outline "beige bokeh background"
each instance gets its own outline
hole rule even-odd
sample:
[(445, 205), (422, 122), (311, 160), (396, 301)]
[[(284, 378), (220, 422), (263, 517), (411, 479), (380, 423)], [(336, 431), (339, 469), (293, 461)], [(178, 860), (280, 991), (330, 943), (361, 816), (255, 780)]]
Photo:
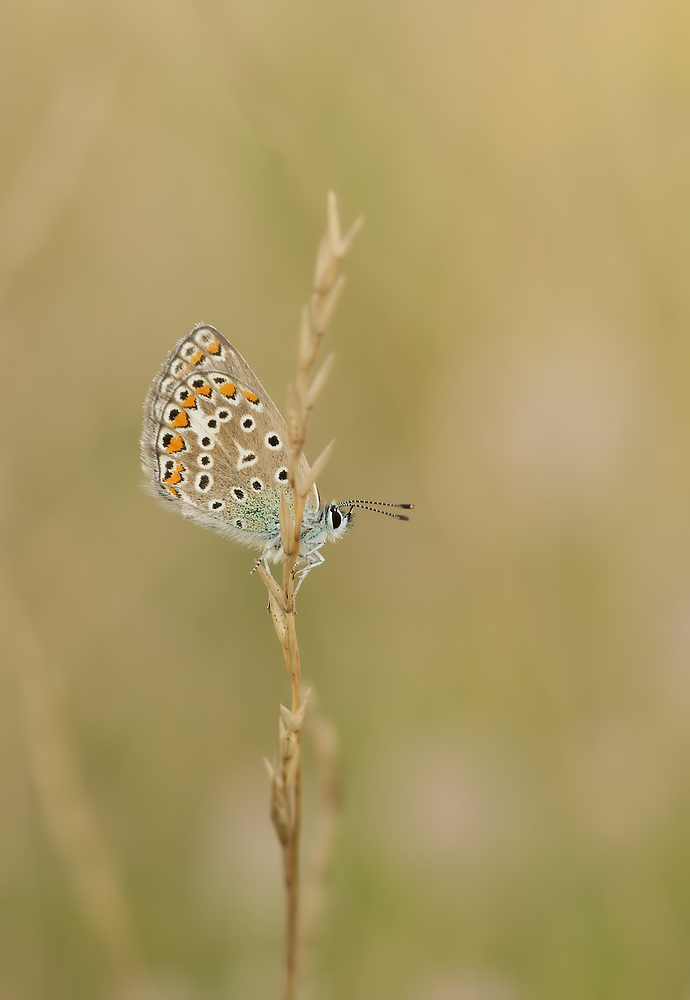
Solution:
[[(331, 186), (347, 222), (363, 211), (368, 222), (347, 264), (348, 287), (329, 337), (339, 359), (307, 452), (313, 458), (333, 435), (338, 448), (320, 483), (323, 496), (413, 500), (418, 508), (408, 526), (366, 514), (303, 588), (299, 620), (305, 672), (339, 731), (346, 780), (331, 892), (312, 996), (329, 1000), (654, 1000), (690, 997), (690, 478), (690, 212), (690, 18), (682, 0), (382, 3), (232, 2), (29, 0), (1, 12), (0, 315), (3, 369), (3, 456), (0, 502), (6, 574), (63, 689), (70, 730), (91, 802), (118, 868), (143, 956), (167, 999), (277, 997), (283, 939), (279, 856), (268, 821), (263, 755), (274, 754), (277, 708), (288, 688), (251, 554), (163, 510), (140, 489), (138, 442), (142, 399), (169, 347), (199, 319), (215, 324), (239, 348), (281, 407), (293, 367), (296, 332)], [(112, 995), (113, 981), (49, 831), (31, 780), (14, 655), (6, 655), (0, 684), (0, 996), (9, 1000), (85, 1000)]]

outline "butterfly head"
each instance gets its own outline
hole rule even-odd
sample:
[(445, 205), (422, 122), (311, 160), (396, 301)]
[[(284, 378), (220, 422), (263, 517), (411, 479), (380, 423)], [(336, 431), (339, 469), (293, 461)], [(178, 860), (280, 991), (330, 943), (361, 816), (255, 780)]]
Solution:
[(337, 541), (342, 538), (351, 526), (353, 519), (353, 505), (341, 510), (342, 505), (337, 503), (331, 503), (316, 510), (310, 515), (306, 509), (303, 521), (302, 541), (300, 550), (302, 555), (306, 555), (310, 552), (320, 549), (326, 542)]
[(408, 509), (412, 509), (413, 505), (403, 504), (390, 504), (373, 501), (352, 500), (329, 503), (320, 509), (314, 523), (310, 525), (302, 543), (302, 550), (307, 551), (320, 547), (328, 541), (337, 541), (342, 538), (352, 525), (356, 508), (368, 510), (402, 520), (408, 520), (408, 516), (379, 508), (383, 507), (394, 507)]
[(325, 525), (328, 541), (337, 541), (348, 531), (352, 524), (354, 516), (354, 506), (341, 509), (342, 504), (331, 503), (322, 509), (322, 514)]

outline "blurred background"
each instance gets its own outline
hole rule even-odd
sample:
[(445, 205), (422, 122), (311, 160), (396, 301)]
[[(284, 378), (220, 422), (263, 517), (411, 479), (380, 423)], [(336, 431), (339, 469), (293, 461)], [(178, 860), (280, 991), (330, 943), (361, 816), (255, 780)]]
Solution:
[[(337, 191), (344, 225), (363, 212), (367, 223), (346, 263), (348, 286), (327, 338), (339, 361), (313, 421), (308, 457), (336, 436), (337, 449), (319, 485), (324, 499), (358, 497), (416, 503), (409, 525), (361, 513), (355, 529), (302, 588), (299, 624), (305, 676), (339, 735), (344, 792), (334, 848), (332, 880), (307, 996), (318, 1000), (633, 1000), (690, 997), (690, 278), (690, 8), (680, 0), (465, 0), (459, 3), (156, 0), (25, 0), (0, 12), (0, 320), (4, 398), (2, 484), (4, 668), (0, 674), (0, 997), (4, 1000), (89, 1000), (122, 996), (135, 948), (156, 1000), (278, 997), (283, 947), (283, 895), (262, 756), (275, 757), (278, 706), (290, 693), (252, 554), (158, 506), (139, 486), (141, 402), (170, 347), (200, 319), (215, 325), (239, 348), (282, 409), (329, 187)], [(305, 868), (314, 839), (315, 761), (307, 751)], [(91, 865), (113, 869), (112, 885), (80, 885)], [(97, 860), (69, 854), (81, 835)]]

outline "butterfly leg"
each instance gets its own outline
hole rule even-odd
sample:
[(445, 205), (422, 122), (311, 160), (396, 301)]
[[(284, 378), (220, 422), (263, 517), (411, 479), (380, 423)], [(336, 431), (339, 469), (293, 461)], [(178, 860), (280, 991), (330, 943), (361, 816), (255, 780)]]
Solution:
[(311, 570), (325, 561), (324, 557), (318, 549), (314, 549), (303, 557), (303, 565), (296, 571), (294, 576), (295, 580), (295, 589), (294, 593), (296, 594), (307, 575)]
[[(270, 570), (268, 558), (265, 550), (261, 557), (257, 561), (249, 574), (252, 575), (262, 565), (267, 575), (273, 579), (274, 579), (273, 575)], [(269, 599), (266, 610), (270, 613), (271, 608)], [(284, 602), (279, 601), (282, 608), (284, 603)], [(278, 585), (276, 583), (276, 587), (279, 591)]]

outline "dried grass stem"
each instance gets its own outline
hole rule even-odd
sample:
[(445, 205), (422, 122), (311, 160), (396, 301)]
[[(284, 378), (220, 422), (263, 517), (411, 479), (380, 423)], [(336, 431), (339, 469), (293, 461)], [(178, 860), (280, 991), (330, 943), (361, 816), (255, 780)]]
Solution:
[(307, 476), (301, 473), (303, 450), (312, 409), (323, 391), (333, 367), (334, 356), (330, 355), (316, 373), (315, 368), (322, 338), (336, 308), (344, 283), (339, 267), (362, 224), (361, 218), (342, 236), (335, 195), (328, 195), (328, 224), (318, 249), (313, 290), (308, 307), (303, 310), (300, 327), (297, 373), (293, 384), (288, 387), (286, 414), (289, 438), (288, 479), (292, 502), (292, 510), (285, 496), (281, 496), (280, 519), (281, 538), (284, 555), (282, 589), (263, 563), (258, 569), (268, 589), (270, 611), (283, 654), (292, 689), (291, 710), (282, 706), (279, 722), (279, 768), (269, 770), (271, 780), (270, 815), (283, 851), (287, 930), (284, 1000), (295, 1000), (298, 966), (299, 857), (301, 823), (301, 730), (308, 702), (308, 694), (301, 700), (301, 662), (295, 622), (295, 569), (299, 559), (303, 516), (309, 494), (332, 451), (333, 441), (320, 455)]

